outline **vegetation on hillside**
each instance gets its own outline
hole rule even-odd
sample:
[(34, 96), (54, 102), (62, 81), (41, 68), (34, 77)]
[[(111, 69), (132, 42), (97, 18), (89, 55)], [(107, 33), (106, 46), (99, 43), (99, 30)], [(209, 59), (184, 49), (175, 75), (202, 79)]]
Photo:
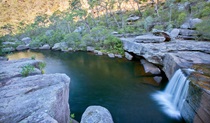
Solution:
[[(168, 0), (164, 1), (158, 0), (94, 0), (88, 0), (84, 2), (86, 0), (69, 0), (68, 3), (68, 9), (64, 11), (56, 11), (51, 15), (46, 14), (46, 13), (36, 16), (33, 23), (26, 25), (20, 25), (17, 30), (13, 31), (14, 26), (7, 24), (0, 28), (5, 32), (11, 36), (6, 36), (7, 41), (16, 41), (22, 38), (27, 36), (32, 38), (32, 42), (30, 44), (31, 47), (39, 47), (45, 44), (52, 46), (56, 43), (60, 42), (64, 42), (68, 44), (68, 46), (76, 50), (84, 50), (88, 46), (92, 46), (101, 51), (108, 52), (123, 54), (122, 44), (117, 37), (113, 36), (112, 32), (116, 31), (120, 34), (132, 33), (136, 34), (140, 34), (148, 32), (155, 28), (160, 30), (169, 31), (174, 28), (178, 28), (189, 18), (200, 18), (204, 21), (196, 26), (196, 28), (201, 34), (201, 39), (210, 39), (210, 25), (208, 24), (210, 19), (210, 3), (203, 0), (198, 1), (194, 0)], [(136, 21), (126, 21), (130, 17), (135, 17), (137, 16), (141, 18)], [(3, 36), (1, 40), (5, 41)]]

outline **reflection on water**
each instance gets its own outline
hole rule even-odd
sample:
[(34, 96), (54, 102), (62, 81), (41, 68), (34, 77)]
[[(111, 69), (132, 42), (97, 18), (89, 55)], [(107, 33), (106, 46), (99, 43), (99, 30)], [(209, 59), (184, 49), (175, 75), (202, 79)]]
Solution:
[(115, 123), (148, 123), (152, 122), (157, 123), (174, 123), (183, 122), (183, 121), (171, 118), (164, 114), (156, 103), (150, 97), (150, 95), (158, 90), (160, 90), (160, 86), (155, 85), (152, 77), (145, 76), (143, 68), (140, 64), (140, 62), (133, 62), (123, 59), (111, 59), (106, 56), (96, 56), (90, 53), (79, 52), (71, 53), (54, 52), (50, 51), (35, 52), (26, 52), (21, 52), (9, 55), (8, 56), (9, 59), (17, 59), (25, 57), (31, 58), (30, 57), (36, 54), (36, 58), (43, 60), (47, 63), (46, 70), (45, 68), (46, 73), (65, 73), (71, 78), (70, 95), (70, 100), (69, 98), (71, 113), (75, 113), (76, 120), (80, 121), (81, 116), (87, 107), (91, 105), (100, 105), (106, 107), (111, 113), (113, 117)]

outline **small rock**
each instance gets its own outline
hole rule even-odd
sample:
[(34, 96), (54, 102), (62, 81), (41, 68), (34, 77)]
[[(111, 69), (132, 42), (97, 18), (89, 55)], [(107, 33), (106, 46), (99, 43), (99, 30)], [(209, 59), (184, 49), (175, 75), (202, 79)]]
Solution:
[(2, 45), (15, 45), (17, 43), (13, 42), (2, 42)]
[(119, 34), (119, 33), (115, 31), (111, 33), (114, 35)]
[(170, 33), (171, 38), (175, 38), (179, 35), (180, 31), (181, 30), (174, 28), (176, 29), (173, 29)]
[(141, 63), (144, 67), (145, 73), (150, 73), (154, 75), (156, 75), (161, 74), (161, 73), (160, 69), (151, 63), (150, 63), (147, 61), (143, 59), (140, 60)]
[(110, 53), (107, 55), (111, 58), (114, 58), (116, 56), (112, 53)]
[(132, 60), (133, 58), (134, 57), (130, 54), (126, 52), (125, 51), (125, 56), (128, 60)]
[(155, 81), (156, 81), (159, 85), (162, 80), (162, 77), (160, 76), (156, 76), (154, 77), (153, 77)]
[(6, 47), (8, 48), (2, 48), (2, 52), (7, 53), (7, 52), (11, 52), (15, 51), (15, 48), (11, 47)]
[(73, 51), (73, 48), (70, 47), (69, 49), (68, 47), (68, 51)]
[(20, 45), (16, 47), (16, 50), (21, 51), (21, 50), (25, 50), (29, 49), (29, 46), (24, 45)]
[(165, 41), (167, 39), (165, 37), (161, 36), (147, 35), (143, 35), (141, 36), (137, 36), (134, 41), (138, 43), (160, 43)]
[(103, 55), (103, 53), (101, 51), (95, 50), (94, 49), (94, 53), (98, 55)]
[(85, 28), (83, 27), (77, 27), (73, 32), (81, 33)]
[(20, 40), (26, 44), (29, 44), (31, 42), (31, 38), (29, 37), (24, 37), (26, 38), (23, 38)]
[(112, 117), (110, 113), (106, 108), (99, 106), (89, 106), (85, 111), (82, 116), (81, 121), (81, 123), (114, 123)]
[(54, 44), (54, 46), (52, 48), (52, 50), (61, 50), (60, 43), (58, 43)]
[(120, 58), (122, 58), (122, 55), (118, 54), (115, 54), (115, 57)]
[(39, 49), (44, 50), (49, 50), (51, 48), (49, 44), (46, 44), (41, 47), (39, 47)]
[(87, 46), (87, 51), (90, 52), (94, 52), (95, 48), (93, 47)]
[(133, 22), (139, 20), (141, 18), (138, 16), (132, 16), (134, 17), (130, 17), (125, 20), (128, 22)]

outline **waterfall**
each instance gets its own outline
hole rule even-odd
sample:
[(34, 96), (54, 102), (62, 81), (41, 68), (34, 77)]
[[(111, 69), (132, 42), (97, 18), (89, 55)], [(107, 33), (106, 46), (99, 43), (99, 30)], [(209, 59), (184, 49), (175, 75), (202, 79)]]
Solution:
[(160, 92), (160, 91), (152, 95), (153, 99), (154, 99), (162, 106), (162, 110), (167, 114), (173, 117), (179, 118), (180, 116), (180, 111), (182, 108), (184, 102), (187, 95), (188, 88), (189, 82), (187, 79), (187, 78), (182, 71), (183, 70), (179, 70), (181, 69), (177, 70), (169, 82), (166, 88), (163, 92)]

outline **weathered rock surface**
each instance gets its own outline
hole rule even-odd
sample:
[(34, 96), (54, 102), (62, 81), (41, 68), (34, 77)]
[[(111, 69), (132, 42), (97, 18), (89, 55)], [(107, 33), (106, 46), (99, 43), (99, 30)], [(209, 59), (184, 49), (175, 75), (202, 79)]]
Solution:
[(157, 43), (164, 42), (166, 40), (165, 37), (161, 36), (149, 35), (144, 35), (140, 36), (137, 36), (134, 41), (138, 43)]
[(154, 79), (158, 84), (161, 83), (162, 79), (162, 77), (160, 76), (157, 76), (153, 77)]
[(29, 37), (24, 37), (26, 38), (23, 38), (20, 40), (26, 44), (29, 44), (31, 42), (31, 38)]
[(1, 96), (0, 105), (0, 111), (1, 113), (0, 118), (0, 122), (2, 122), (6, 123), (26, 121), (31, 122), (37, 122), (34, 120), (46, 120), (44, 115), (47, 114), (55, 120), (60, 123), (68, 123), (69, 121), (69, 107), (68, 103), (69, 87), (69, 81), (70, 81), (69, 77), (63, 74), (50, 74), (48, 75), (39, 75), (31, 76), (23, 78), (24, 77), (18, 77), (8, 80), (0, 89), (0, 98)]
[(16, 47), (16, 50), (21, 51), (21, 50), (25, 50), (29, 49), (29, 46), (25, 45), (20, 45)]
[(39, 49), (44, 50), (49, 50), (51, 48), (49, 44), (44, 44), (43, 46), (39, 47)]
[(183, 105), (183, 107), (181, 111), (181, 114), (186, 122), (193, 123), (208, 123), (210, 120), (210, 97), (210, 65), (200, 64), (198, 65), (193, 65), (193, 69), (194, 68), (196, 72), (192, 73), (189, 77), (190, 82), (189, 86), (188, 93), (187, 97)]
[(199, 51), (205, 53), (210, 54), (210, 42), (196, 41), (195, 41), (175, 40), (175, 41), (159, 43), (138, 43), (134, 41), (134, 38), (121, 38), (121, 39), (123, 42), (124, 46), (124, 50), (131, 52), (139, 56), (141, 56), (145, 58), (148, 61), (152, 63), (157, 64), (163, 65), (163, 60), (166, 54), (175, 52), (180, 51), (192, 51), (190, 52)]
[(106, 108), (99, 106), (89, 106), (85, 111), (82, 116), (81, 123), (114, 123), (112, 117), (110, 113)]
[(156, 75), (161, 74), (161, 73), (160, 69), (151, 63), (150, 63), (143, 59), (140, 60), (140, 61), (144, 68), (145, 72), (146, 73), (150, 73), (154, 75)]
[(133, 58), (133, 56), (127, 52), (125, 52), (125, 58), (129, 60), (132, 60)]
[(30, 64), (36, 67), (41, 61), (39, 61), (28, 59), (20, 59), (22, 60), (6, 61), (0, 61), (0, 118), (0, 122), (7, 123), (12, 123), (19, 122), (24, 123), (33, 122), (37, 122), (48, 123), (46, 122), (55, 123), (69, 123), (69, 116), (70, 114), (68, 101), (69, 93), (69, 88), (70, 78), (64, 74), (57, 74), (41, 75), (41, 71), (37, 69), (34, 74), (40, 74), (26, 77), (21, 77), (20, 70), (21, 72), (21, 67), (25, 65)]
[(163, 70), (168, 78), (171, 78), (176, 71), (177, 70), (180, 68), (190, 68), (193, 66), (191, 65), (198, 64), (209, 64), (210, 62), (210, 55), (205, 53), (199, 52), (184, 51), (180, 51), (180, 52), (173, 53), (169, 53), (166, 55), (165, 55), (163, 63)]
[(41, 72), (38, 68), (38, 64), (42, 62), (40, 61), (28, 59), (22, 59), (20, 60), (4, 61), (0, 61), (0, 86), (3, 85), (6, 80), (16, 77), (21, 77), (22, 75), (21, 76), (22, 67), (26, 65), (31, 65), (35, 67), (34, 72), (30, 74), (41, 74)]

